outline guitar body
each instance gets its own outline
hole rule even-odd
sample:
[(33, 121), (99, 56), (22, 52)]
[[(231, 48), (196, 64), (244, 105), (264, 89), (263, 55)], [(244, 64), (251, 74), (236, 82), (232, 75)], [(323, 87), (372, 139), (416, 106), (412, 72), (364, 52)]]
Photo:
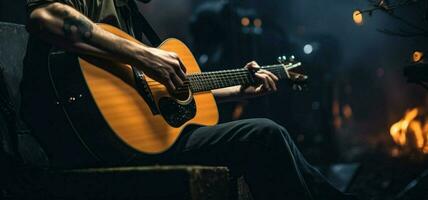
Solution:
[[(171, 97), (164, 86), (139, 72), (131, 66), (115, 62), (91, 58), (78, 58), (74, 55), (66, 53), (55, 53), (50, 55), (49, 76), (56, 98), (53, 102), (53, 107), (61, 107), (62, 113), (65, 117), (58, 117), (59, 120), (65, 118), (70, 130), (64, 130), (65, 133), (54, 133), (58, 134), (68, 134), (67, 137), (74, 137), (74, 141), (78, 141), (79, 151), (70, 144), (65, 151), (81, 152), (86, 152), (87, 161), (93, 158), (99, 163), (123, 164), (136, 157), (147, 155), (160, 154), (170, 149), (186, 126), (193, 124), (206, 126), (215, 125), (218, 121), (218, 113), (216, 103), (211, 92), (192, 94), (181, 100)], [(157, 48), (177, 53), (185, 67), (187, 74), (200, 72), (200, 69), (191, 52), (183, 43), (175, 39), (169, 39)], [(109, 25), (99, 24), (102, 28), (120, 37), (139, 43), (132, 37), (118, 29)], [(47, 145), (53, 141), (43, 141)], [(61, 157), (60, 153), (56, 153), (56, 157)], [(63, 162), (59, 165), (70, 165)]]
[[(193, 99), (186, 99), (182, 102), (184, 105), (195, 104), (188, 107), (194, 107), (195, 113), (191, 113), (189, 117), (189, 121), (174, 127), (165, 120), (165, 115), (184, 114), (179, 112), (180, 108), (162, 111), (162, 108), (169, 106), (159, 104), (162, 98), (171, 98), (164, 86), (145, 76), (145, 83), (148, 87), (154, 101), (161, 113), (153, 114), (146, 101), (142, 96), (135, 88), (135, 83), (131, 66), (115, 63), (110, 66), (96, 66), (82, 59), (79, 60), (83, 75), (94, 99), (104, 118), (119, 138), (136, 150), (146, 153), (161, 153), (168, 149), (176, 140), (185, 126), (189, 124), (210, 125), (216, 124), (218, 120), (218, 113), (215, 101), (211, 92), (201, 93), (193, 95)], [(191, 52), (183, 43), (175, 39), (168, 39), (158, 48), (168, 51), (177, 53), (185, 67), (188, 73), (196, 73), (201, 71)], [(116, 28), (106, 25), (99, 25), (110, 32), (129, 40), (137, 41)], [(116, 75), (105, 70), (106, 67), (120, 68), (125, 75), (124, 78), (129, 80), (132, 83), (127, 83)]]

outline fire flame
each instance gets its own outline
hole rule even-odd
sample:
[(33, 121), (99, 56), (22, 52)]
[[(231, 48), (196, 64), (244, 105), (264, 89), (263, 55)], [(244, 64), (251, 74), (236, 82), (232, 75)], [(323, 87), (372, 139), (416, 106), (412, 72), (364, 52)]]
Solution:
[(407, 111), (403, 119), (399, 121), (392, 125), (390, 129), (390, 133), (395, 143), (401, 146), (411, 145), (409, 141), (409, 134), (413, 134), (415, 140), (415, 144), (418, 149), (423, 153), (428, 154), (428, 120), (424, 123), (418, 120), (417, 118), (421, 111), (417, 108), (414, 108), (408, 111)]

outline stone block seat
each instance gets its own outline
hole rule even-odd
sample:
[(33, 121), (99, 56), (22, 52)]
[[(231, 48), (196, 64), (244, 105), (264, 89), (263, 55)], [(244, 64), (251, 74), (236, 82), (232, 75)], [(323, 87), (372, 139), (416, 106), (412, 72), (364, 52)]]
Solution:
[(39, 192), (31, 192), (31, 194), (23, 194), (41, 199), (152, 199), (203, 200), (221, 200), (233, 198), (230, 191), (232, 182), (229, 178), (228, 169), (224, 167), (186, 166), (143, 166), (141, 167), (125, 167), (90, 169), (81, 169), (61, 171), (41, 171), (32, 175), (31, 178), (34, 182), (40, 188)]

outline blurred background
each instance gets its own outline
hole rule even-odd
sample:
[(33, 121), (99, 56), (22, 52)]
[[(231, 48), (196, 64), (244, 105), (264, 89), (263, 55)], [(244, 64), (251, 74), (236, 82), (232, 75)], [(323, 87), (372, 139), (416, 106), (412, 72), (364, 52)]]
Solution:
[[(400, 37), (386, 34), (378, 31), (382, 29), (407, 29), (406, 25), (383, 12), (374, 12), (369, 16), (365, 14), (363, 25), (357, 25), (353, 20), (352, 14), (355, 10), (370, 7), (372, 2), (363, 0), (336, 1), (332, 0), (281, 0), (259, 1), (254, 0), (228, 1), (199, 1), (180, 0), (176, 1), (154, 0), (149, 4), (141, 6), (141, 10), (163, 38), (176, 37), (189, 44), (204, 71), (241, 67), (251, 60), (255, 60), (261, 64), (273, 64), (280, 55), (294, 55), (305, 64), (297, 71), (309, 75), (310, 81), (306, 90), (302, 92), (293, 91), (287, 84), (281, 84), (281, 89), (277, 94), (243, 102), (220, 105), (223, 121), (254, 117), (268, 117), (283, 125), (288, 129), (304, 152), (313, 162), (350, 161), (358, 160), (363, 155), (383, 151), (394, 154), (393, 141), (390, 135), (390, 127), (404, 116), (406, 110), (427, 105), (426, 91), (421, 87), (406, 83), (406, 78), (403, 74), (404, 66), (410, 65), (413, 52), (427, 50), (427, 37)], [(398, 15), (403, 16), (417, 23), (423, 20), (424, 7), (419, 4), (404, 7), (393, 11)]]
[[(427, 1), (411, 1), (416, 3), (399, 7), (390, 12), (390, 7), (406, 1), (326, 0), (271, 0), (267, 1), (247, 0), (233, 0), (225, 1), (215, 0), (154, 0), (148, 4), (140, 4), (140, 9), (163, 39), (173, 37), (183, 40), (192, 49), (203, 71), (239, 68), (253, 60), (262, 65), (275, 64), (278, 56), (295, 56), (304, 66), (295, 71), (309, 76), (309, 83), (304, 91), (295, 91), (287, 83), (280, 83), (280, 91), (270, 96), (219, 105), (222, 122), (246, 118), (267, 117), (286, 127), (309, 161), (321, 166), (326, 166), (335, 163), (363, 163), (362, 166), (372, 166), (360, 169), (361, 177), (369, 177), (367, 170), (376, 171), (373, 166), (380, 162), (388, 166), (392, 163), (403, 164), (402, 160), (416, 165), (427, 160), (425, 155), (428, 151), (428, 120), (425, 116), (425, 111), (428, 106), (427, 92), (421, 86), (408, 83), (403, 71), (405, 67), (415, 62), (413, 56), (428, 50), (428, 39), (427, 34), (406, 36), (388, 33), (388, 30), (405, 32), (413, 28), (394, 16), (398, 16), (427, 29)], [(0, 21), (25, 24), (25, 1), (0, 0)], [(395, 187), (392, 178), (381, 179), (377, 186), (379, 190)], [(362, 22), (355, 18), (355, 11), (363, 11), (371, 8), (379, 8), (371, 12), (361, 12)], [(400, 182), (396, 187), (401, 189), (411, 179)], [(409, 177), (414, 178), (419, 171), (415, 169)], [(366, 180), (357, 176), (356, 182)], [(358, 186), (354, 186), (354, 191), (359, 191)]]

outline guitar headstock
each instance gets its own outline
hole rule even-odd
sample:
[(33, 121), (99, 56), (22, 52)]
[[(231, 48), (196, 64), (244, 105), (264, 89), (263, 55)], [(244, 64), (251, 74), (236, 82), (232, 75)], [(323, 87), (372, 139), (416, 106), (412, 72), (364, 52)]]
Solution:
[(287, 75), (288, 79), (288, 82), (292, 85), (292, 89), (302, 91), (306, 86), (308, 80), (308, 76), (303, 74), (292, 72), (290, 70), (294, 69), (302, 65), (302, 63), (296, 60), (295, 56), (291, 55), (288, 59), (286, 56), (282, 56), (278, 57), (278, 62), (283, 66), (284, 70)]

